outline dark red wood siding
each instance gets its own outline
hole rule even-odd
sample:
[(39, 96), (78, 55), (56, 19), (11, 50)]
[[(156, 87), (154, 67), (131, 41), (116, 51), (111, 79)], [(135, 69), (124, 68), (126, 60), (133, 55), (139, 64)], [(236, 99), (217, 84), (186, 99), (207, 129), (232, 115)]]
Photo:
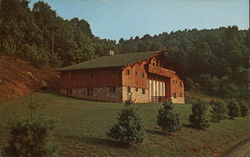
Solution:
[[(159, 56), (154, 56), (156, 57), (151, 57), (144, 61), (129, 65), (123, 68), (122, 73), (122, 85), (134, 87), (144, 88), (148, 88), (148, 80), (151, 79), (151, 80), (164, 81), (166, 86), (166, 91), (165, 93), (167, 97), (170, 97), (174, 95), (175, 92), (176, 96), (176, 97), (180, 97), (180, 95), (184, 96), (184, 86), (183, 82), (180, 78), (176, 73), (176, 72), (167, 68), (165, 68), (169, 66), (167, 61), (163, 59), (163, 58)], [(128, 76), (126, 70), (130, 70), (130, 74)], [(142, 73), (144, 73), (144, 78), (142, 77)]]
[[(145, 64), (147, 64), (146, 61), (143, 61), (132, 65), (126, 66), (122, 71), (122, 84), (126, 86), (136, 87), (143, 88), (148, 88), (147, 75), (146, 71), (145, 70)], [(129, 70), (130, 74), (128, 76), (127, 74), (127, 70)], [(143, 76), (144, 74), (144, 78)]]
[[(122, 82), (121, 81), (121, 68), (102, 68), (98, 69), (94, 69), (80, 70), (66, 71), (62, 71), (61, 73), (61, 77), (60, 82), (61, 88), (86, 88), (91, 87), (89, 88), (97, 87), (116, 86), (121, 86)], [(113, 72), (114, 70), (115, 72), (115, 73)], [(89, 76), (92, 75), (92, 77)]]

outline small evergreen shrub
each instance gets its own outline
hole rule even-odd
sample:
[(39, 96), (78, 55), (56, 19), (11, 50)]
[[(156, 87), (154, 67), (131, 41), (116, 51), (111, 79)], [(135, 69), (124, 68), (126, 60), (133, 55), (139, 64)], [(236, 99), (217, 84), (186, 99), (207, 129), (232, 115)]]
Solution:
[(13, 118), (8, 122), (7, 128), (9, 131), (9, 136), (7, 144), (3, 149), (3, 157), (52, 157), (57, 156), (57, 149), (58, 149), (57, 145), (52, 142), (50, 138), (51, 134), (55, 127), (56, 121), (41, 113), (40, 111), (43, 107), (45, 105), (38, 101), (38, 97), (34, 97), (33, 94), (30, 98), (30, 101), (25, 103), (26, 106), (29, 111), (29, 118), (19, 117)]
[(231, 101), (230, 99), (227, 106), (228, 110), (228, 114), (232, 120), (234, 117), (239, 117), (240, 115), (240, 108), (237, 101), (233, 99)]
[(127, 105), (119, 114), (118, 118), (118, 122), (107, 132), (107, 136), (111, 138), (119, 140), (121, 143), (129, 145), (132, 142), (139, 143), (143, 142), (144, 138), (144, 131), (140, 117), (138, 110), (138, 109), (133, 108), (131, 105)]
[(241, 102), (240, 105), (240, 109), (241, 117), (245, 117), (248, 116), (248, 111), (249, 109), (247, 104), (243, 102)]
[(215, 100), (217, 101), (213, 100), (210, 103), (212, 108), (211, 113), (211, 117), (212, 121), (216, 122), (220, 122), (219, 121), (226, 118), (227, 116), (227, 111), (228, 113), (226, 105), (221, 101)]
[(193, 125), (195, 128), (200, 129), (204, 129), (208, 127), (209, 127), (210, 123), (209, 119), (208, 118), (207, 111), (208, 113), (208, 107), (207, 103), (200, 99), (198, 99), (194, 101), (192, 105), (192, 113), (189, 118), (189, 120)]
[(131, 105), (132, 104), (131, 100), (126, 100), (124, 104), (125, 107)]
[(164, 102), (163, 104), (163, 108), (160, 109), (158, 113), (157, 119), (157, 123), (159, 127), (161, 127), (162, 130), (168, 132), (166, 133), (170, 134), (177, 131), (181, 130), (182, 126), (179, 119), (180, 114), (174, 110), (172, 102)]
[(51, 133), (51, 132), (55, 127), (55, 122), (50, 119), (49, 119), (44, 116), (40, 116), (31, 120), (29, 119), (22, 118), (14, 119), (9, 122), (8, 126), (10, 137), (9, 137), (7, 146), (3, 149), (3, 157), (52, 157), (56, 156), (57, 145), (54, 144), (49, 141), (49, 137)]

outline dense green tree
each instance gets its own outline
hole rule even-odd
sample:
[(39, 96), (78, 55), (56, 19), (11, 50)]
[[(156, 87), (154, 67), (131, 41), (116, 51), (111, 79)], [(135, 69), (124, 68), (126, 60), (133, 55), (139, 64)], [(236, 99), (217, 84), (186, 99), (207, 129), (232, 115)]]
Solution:
[(119, 53), (118, 50), (116, 43), (116, 41), (115, 40), (101, 39), (97, 37), (95, 37), (94, 40), (95, 54), (99, 56), (103, 56), (108, 55), (110, 50), (114, 51), (116, 54)]
[(9, 124), (8, 128), (10, 133), (10, 137), (8, 141), (8, 145), (4, 148), (2, 153), (3, 157), (35, 157), (33, 156), (40, 157), (48, 156), (51, 157), (56, 156), (56, 154), (57, 146), (51, 143), (50, 144), (49, 137), (51, 133), (51, 132), (55, 127), (55, 123), (46, 117), (44, 116), (42, 117), (37, 117), (31, 120), (27, 119), (18, 118), (10, 121)]
[[(0, 28), (1, 35), (0, 42), (0, 48), (1, 52), (28, 60), (32, 62), (34, 59), (39, 60), (38, 66), (42, 66), (44, 64), (53, 64), (53, 66), (69, 65), (91, 59), (96, 57), (96, 53), (100, 54), (103, 49), (116, 49), (116, 43), (112, 41), (94, 40), (94, 36), (91, 31), (90, 26), (87, 21), (74, 18), (69, 21), (57, 16), (56, 12), (46, 3), (42, 1), (35, 2), (32, 10), (28, 7), (29, 2), (25, 0), (3, 0), (2, 5), (3, 9), (0, 10), (0, 21), (1, 19)], [(100, 52), (96, 51), (96, 46), (98, 49), (98, 43), (103, 43), (99, 46)], [(107, 42), (112, 46), (105, 46)]]
[(120, 112), (118, 118), (118, 122), (107, 132), (107, 136), (118, 140), (122, 143), (127, 144), (129, 144), (133, 142), (138, 143), (143, 142), (144, 138), (144, 131), (141, 120), (138, 110), (133, 107), (130, 105), (126, 105), (124, 109)]
[(24, 0), (20, 1), (14, 0), (2, 0), (1, 3), (2, 6), (0, 12), (0, 16), (1, 24), (0, 22), (1, 46), (1, 50), (6, 53), (9, 54), (15, 55), (16, 52), (20, 49), (22, 45), (25, 41), (25, 32), (29, 31), (28, 29), (28, 25), (30, 22), (32, 15), (30, 15), (30, 11), (28, 7), (28, 1)]
[(191, 54), (192, 60), (190, 60), (191, 62), (193, 74), (204, 74), (209, 73), (211, 69), (210, 66), (211, 64), (212, 66), (215, 57), (208, 43), (204, 42), (202, 43), (200, 43), (197, 47), (196, 45), (195, 51)]
[(30, 118), (24, 117), (17, 117), (13, 118), (8, 122), (7, 127), (9, 131), (9, 136), (8, 141), (5, 147), (3, 147), (1, 154), (4, 157), (53, 157), (57, 156), (58, 145), (52, 142), (51, 138), (51, 134), (54, 129), (56, 125), (56, 121), (41, 112), (41, 110), (44, 106), (44, 104), (40, 102), (38, 97), (32, 95), (28, 101), (24, 103), (29, 111)]
[(240, 105), (240, 109), (241, 117), (245, 117), (249, 115), (248, 111), (249, 109), (249, 105), (245, 102), (241, 101), (239, 107)]
[(160, 109), (158, 113), (157, 119), (157, 123), (161, 128), (162, 130), (168, 132), (166, 133), (170, 134), (177, 131), (181, 130), (182, 125), (181, 124), (179, 118), (180, 114), (174, 110), (173, 105), (171, 102), (164, 102), (163, 104), (163, 108)]
[(228, 111), (227, 112), (227, 108), (225, 104), (221, 101), (216, 100), (212, 100), (210, 103), (210, 104), (212, 108), (211, 113), (211, 117), (212, 121), (216, 122), (220, 122), (218, 121), (225, 119)]
[(187, 59), (187, 55), (184, 51), (184, 50), (177, 48), (179, 47), (173, 46), (175, 47), (172, 47), (168, 53), (168, 55), (167, 56), (170, 61), (174, 63), (182, 63), (184, 67), (185, 66), (188, 66)]
[(232, 99), (230, 101), (229, 99), (227, 106), (228, 110), (228, 114), (232, 120), (234, 117), (239, 117), (240, 115), (240, 109), (239, 102), (236, 101), (238, 100)]
[(50, 6), (46, 3), (42, 1), (37, 1), (33, 6), (33, 7), (32, 11), (34, 16), (34, 20), (36, 24), (40, 29), (40, 32), (43, 39), (42, 40), (40, 44), (41, 48), (45, 49), (45, 51), (51, 52), (52, 47), (52, 43), (53, 31), (57, 28), (55, 28), (57, 24), (57, 19), (56, 12), (52, 10)]
[(210, 126), (210, 122), (208, 116), (208, 106), (206, 102), (200, 99), (195, 100), (192, 104), (192, 113), (189, 118), (189, 120), (195, 128), (200, 129), (204, 129)]

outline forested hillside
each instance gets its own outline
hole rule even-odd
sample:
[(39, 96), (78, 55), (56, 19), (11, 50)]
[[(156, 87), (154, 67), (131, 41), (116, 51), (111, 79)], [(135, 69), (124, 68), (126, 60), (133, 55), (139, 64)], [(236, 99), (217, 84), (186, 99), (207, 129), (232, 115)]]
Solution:
[(0, 48), (0, 52), (5, 54), (14, 56), (31, 61), (34, 65), (39, 66), (46, 64), (52, 64), (57, 67), (62, 66), (69, 65), (87, 60), (101, 55), (109, 49), (115, 49), (116, 44), (115, 41), (109, 40), (102, 40), (92, 34), (90, 27), (87, 21), (76, 18), (69, 20), (65, 20), (56, 14), (47, 3), (40, 1), (34, 4), (32, 9), (29, 8), (27, 0), (2, 0), (0, 15), (1, 22), (0, 27), (0, 32), (1, 36), (0, 41), (1, 44)]
[(118, 46), (119, 52), (123, 53), (130, 52), (153, 50), (167, 50), (169, 61), (171, 61), (179, 64), (187, 77), (186, 82), (186, 87), (198, 88), (212, 95), (226, 97), (248, 98), (248, 94), (249, 58), (250, 51), (248, 46), (249, 42), (249, 31), (243, 30), (239, 30), (237, 26), (231, 26), (226, 28), (222, 27), (218, 29), (204, 30), (187, 30), (168, 33), (164, 33), (154, 36), (146, 35), (141, 38), (137, 37), (128, 40), (120, 39)]
[(128, 40), (120, 39), (117, 44), (115, 40), (101, 39), (92, 34), (90, 26), (87, 21), (76, 18), (70, 20), (66, 20), (56, 14), (56, 13), (47, 3), (40, 1), (34, 4), (32, 9), (29, 8), (27, 0), (2, 0), (0, 15), (0, 53), (7, 55), (17, 57), (29, 61), (34, 65), (39, 67), (45, 64), (51, 65), (54, 67), (59, 67), (73, 64), (88, 60), (99, 56), (106, 55), (108, 50), (113, 50), (117, 53), (123, 53), (154, 50), (166, 50), (171, 61), (179, 64), (187, 77), (185, 83), (187, 88), (198, 88), (212, 95), (224, 97), (236, 97), (246, 99), (248, 98), (248, 77), (249, 71), (248, 67), (249, 55), (249, 49), (248, 45), (249, 39), (249, 34), (247, 30), (239, 30), (237, 26), (223, 27), (217, 29), (205, 30), (198, 30), (194, 29), (161, 34), (153, 36), (145, 35), (141, 38), (137, 37)]

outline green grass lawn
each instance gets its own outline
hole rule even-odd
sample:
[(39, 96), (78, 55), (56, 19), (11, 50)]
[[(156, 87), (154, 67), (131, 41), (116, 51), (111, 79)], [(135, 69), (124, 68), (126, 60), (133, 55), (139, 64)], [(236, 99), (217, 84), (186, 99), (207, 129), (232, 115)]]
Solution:
[[(191, 113), (191, 104), (176, 105), (176, 109), (181, 113), (181, 121), (184, 126), (182, 131), (170, 136), (163, 134), (156, 124), (156, 117), (161, 104), (136, 104), (138, 107), (141, 114), (146, 133), (146, 138), (144, 143), (125, 148), (120, 146), (114, 141), (106, 137), (106, 133), (116, 121), (117, 113), (122, 109), (123, 105), (118, 103), (100, 102), (88, 101), (60, 96), (55, 94), (47, 93), (41, 93), (40, 95), (42, 99), (47, 105), (45, 111), (52, 117), (56, 118), (59, 121), (57, 127), (54, 133), (55, 137), (54, 140), (61, 144), (59, 152), (60, 156), (71, 157), (93, 156), (98, 157), (104, 156), (121, 157), (133, 157), (137, 156), (154, 157), (207, 157), (218, 156), (233, 146), (249, 136), (249, 124), (248, 118), (242, 118), (240, 117), (233, 120), (229, 119), (224, 120), (219, 123), (214, 123), (206, 130), (199, 130), (193, 129), (188, 121), (189, 114)], [(28, 116), (26, 109), (20, 102), (25, 101), (26, 97), (20, 97), (10, 101), (0, 102), (0, 150), (6, 141), (7, 131), (5, 128), (6, 123), (9, 117), (16, 115), (24, 115)]]

